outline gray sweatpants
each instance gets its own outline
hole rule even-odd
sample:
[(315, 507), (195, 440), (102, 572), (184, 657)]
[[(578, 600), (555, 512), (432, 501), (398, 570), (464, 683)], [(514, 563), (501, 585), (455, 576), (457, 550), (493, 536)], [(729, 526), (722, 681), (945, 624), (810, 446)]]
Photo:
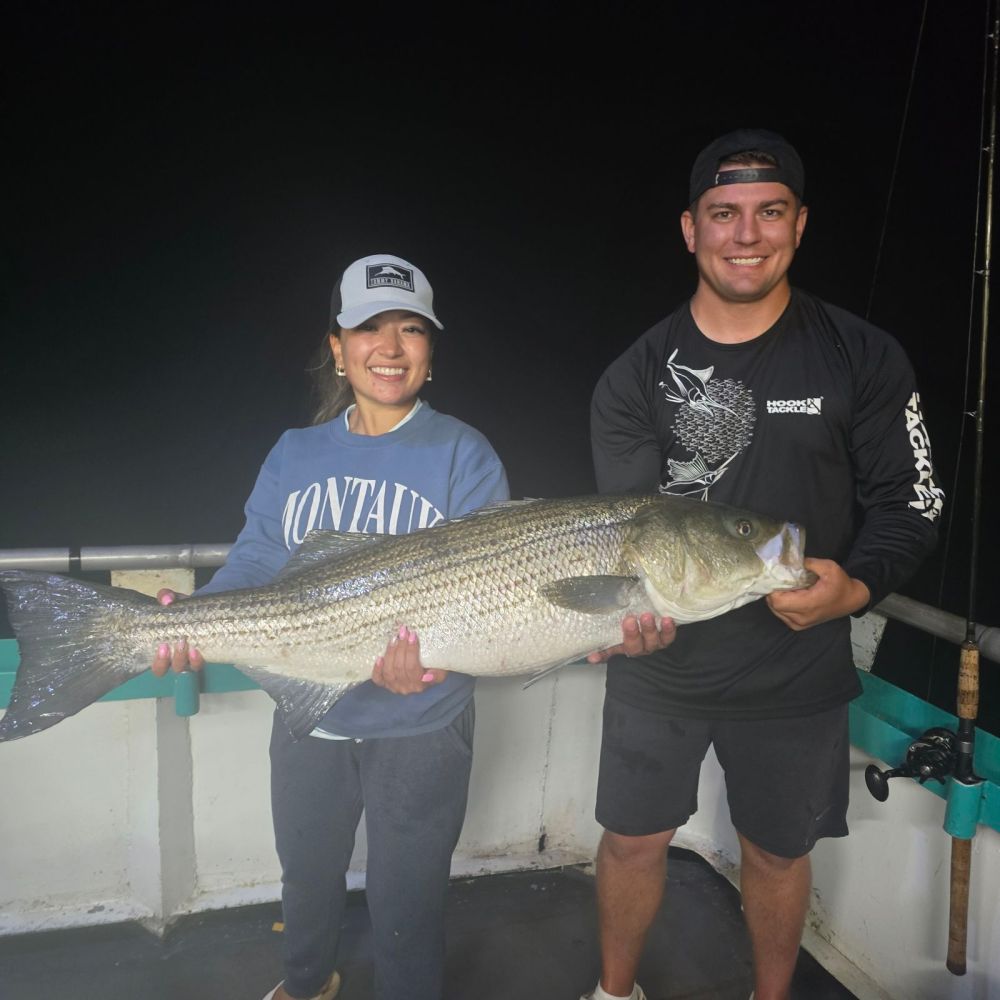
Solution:
[(368, 845), (366, 893), (373, 932), (377, 1000), (441, 1000), (443, 991), (444, 911), (451, 857), (464, 820), (471, 763), (475, 712), (472, 702), (449, 726), (424, 735), (364, 740), (291, 739), (276, 714), (270, 744), (272, 811), (277, 851), (282, 868), (283, 946), (286, 991), (294, 997), (313, 997), (336, 966), (346, 898), (346, 874), (361, 813), (365, 810)]

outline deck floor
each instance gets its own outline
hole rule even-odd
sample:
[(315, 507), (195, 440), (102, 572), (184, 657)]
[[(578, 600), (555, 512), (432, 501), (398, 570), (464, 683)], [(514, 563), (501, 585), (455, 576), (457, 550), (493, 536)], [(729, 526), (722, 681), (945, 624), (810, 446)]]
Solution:
[[(110, 1000), (259, 1000), (281, 977), (278, 931), (280, 906), (267, 904), (183, 918), (162, 939), (133, 924), (91, 928), (0, 938), (0, 1000)], [(456, 879), (450, 889), (446, 1000), (574, 1000), (594, 986), (598, 971), (597, 935), (593, 879), (577, 868)], [(746, 1000), (751, 990), (750, 951), (736, 890), (695, 853), (671, 848), (666, 900), (650, 933), (638, 978), (651, 1000)], [(371, 934), (363, 892), (350, 896), (342, 950), (343, 1000), (372, 1000)], [(793, 1000), (845, 1000), (855, 997), (801, 950), (792, 993)]]

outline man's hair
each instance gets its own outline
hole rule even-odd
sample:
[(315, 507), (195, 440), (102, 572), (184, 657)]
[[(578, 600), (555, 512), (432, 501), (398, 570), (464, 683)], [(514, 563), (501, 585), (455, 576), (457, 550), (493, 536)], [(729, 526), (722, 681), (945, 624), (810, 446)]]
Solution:
[(778, 161), (773, 155), (759, 150), (745, 150), (728, 155), (719, 161), (719, 166), (726, 165), (730, 165), (749, 166), (753, 164), (763, 164), (769, 166), (778, 166)]

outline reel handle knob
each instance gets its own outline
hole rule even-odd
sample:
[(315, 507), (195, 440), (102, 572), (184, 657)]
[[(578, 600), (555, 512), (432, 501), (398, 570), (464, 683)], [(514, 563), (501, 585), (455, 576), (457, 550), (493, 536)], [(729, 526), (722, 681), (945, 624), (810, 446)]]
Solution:
[(876, 765), (872, 764), (865, 769), (865, 782), (870, 793), (878, 801), (883, 802), (887, 800), (889, 793), (888, 782), (890, 778), (903, 776), (908, 777), (914, 776), (913, 770), (905, 765), (895, 768), (882, 771)]

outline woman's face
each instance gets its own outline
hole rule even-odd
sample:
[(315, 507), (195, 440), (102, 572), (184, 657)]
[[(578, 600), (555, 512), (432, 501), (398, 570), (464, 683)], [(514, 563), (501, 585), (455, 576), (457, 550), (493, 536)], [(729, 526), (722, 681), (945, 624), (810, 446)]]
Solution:
[(410, 408), (428, 375), (432, 356), (431, 323), (422, 316), (401, 310), (380, 312), (354, 329), (341, 329), (339, 335), (330, 334), (331, 347), (337, 365), (344, 368), (355, 395), (359, 408)]

